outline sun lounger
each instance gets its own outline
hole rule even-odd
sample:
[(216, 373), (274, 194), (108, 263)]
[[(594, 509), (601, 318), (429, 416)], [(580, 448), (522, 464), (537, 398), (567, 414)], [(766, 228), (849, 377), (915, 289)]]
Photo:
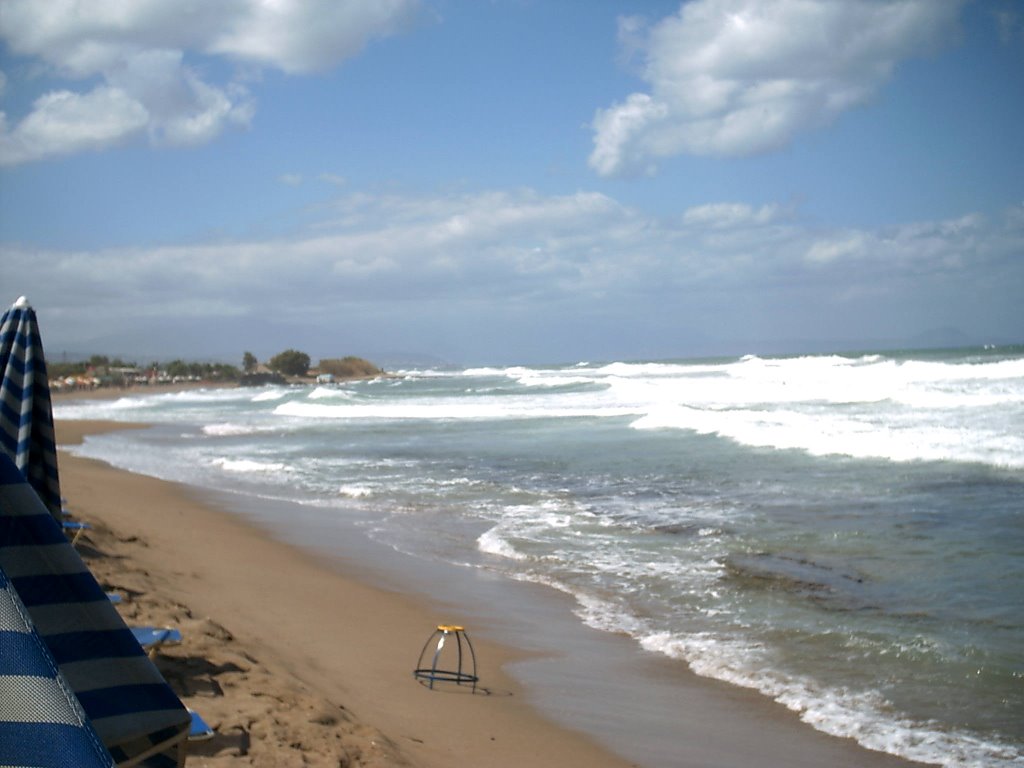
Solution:
[(130, 627), (132, 633), (138, 643), (147, 653), (151, 658), (163, 645), (174, 645), (182, 642), (182, 634), (177, 628), (165, 627), (141, 626), (143, 627)]
[(213, 728), (209, 726), (197, 712), (189, 708), (188, 710), (191, 716), (191, 725), (188, 737), (188, 741), (192, 742), (208, 740), (214, 736), (215, 732)]
[(76, 544), (78, 539), (85, 530), (89, 530), (92, 527), (89, 523), (76, 521), (68, 521), (66, 520), (61, 523), (62, 528), (67, 536), (70, 532), (74, 532), (71, 538), (71, 543), (73, 547)]

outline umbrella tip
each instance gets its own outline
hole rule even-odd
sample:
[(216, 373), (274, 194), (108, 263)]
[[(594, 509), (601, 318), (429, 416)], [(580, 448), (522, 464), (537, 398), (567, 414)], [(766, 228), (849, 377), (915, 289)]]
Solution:
[(13, 308), (17, 308), (21, 309), (30, 307), (29, 302), (26, 296), (20, 296), (16, 301)]

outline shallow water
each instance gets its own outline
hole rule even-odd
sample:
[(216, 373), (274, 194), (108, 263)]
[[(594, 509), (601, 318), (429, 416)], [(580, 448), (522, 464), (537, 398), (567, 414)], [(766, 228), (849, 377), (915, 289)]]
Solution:
[(398, 378), (330, 387), (216, 390), (59, 404), (56, 417), (147, 421), (157, 428), (93, 437), (76, 451), (138, 472), (259, 497), (299, 502), (319, 530), (343, 520), (374, 540), (421, 560), (457, 563), (503, 577), (546, 584), (572, 596), (578, 618), (592, 627), (629, 635), (641, 648), (685, 662), (697, 673), (755, 689), (797, 711), (815, 727), (901, 756), (952, 766), (1024, 765), (1024, 349), (1003, 349), (892, 355), (822, 356), (402, 372)]

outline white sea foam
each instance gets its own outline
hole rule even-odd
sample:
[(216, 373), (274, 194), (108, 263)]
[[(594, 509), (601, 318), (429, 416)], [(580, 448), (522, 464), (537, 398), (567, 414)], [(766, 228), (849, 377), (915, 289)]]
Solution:
[(247, 459), (231, 459), (221, 457), (212, 460), (211, 464), (229, 472), (244, 473), (273, 473), (286, 471), (288, 468), (286, 464), (279, 462), (266, 462)]
[(158, 398), (165, 398), (172, 401), (183, 402), (209, 403), (227, 400), (234, 400), (239, 398), (238, 390), (233, 388), (198, 388), (165, 393), (152, 396)]
[(542, 375), (530, 372), (517, 377), (516, 381), (520, 384), (527, 387), (542, 387), (557, 388), (570, 386), (578, 384), (590, 384), (594, 382), (593, 377), (577, 376), (562, 376), (547, 374)]
[(201, 429), (202, 433), (212, 436), (237, 436), (257, 433), (259, 429), (251, 425), (235, 423), (218, 423), (205, 425)]
[(496, 526), (481, 534), (477, 539), (477, 546), (479, 550), (484, 553), (498, 556), (512, 560), (523, 560), (527, 557), (516, 550), (502, 535), (500, 530), (500, 526)]
[(686, 372), (683, 366), (678, 366), (666, 363), (633, 363), (615, 362), (603, 366), (595, 370), (595, 373), (603, 376), (638, 377), (650, 377), (662, 375), (672, 375)]
[(637, 410), (627, 407), (601, 407), (595, 404), (566, 405), (553, 409), (545, 403), (527, 399), (497, 399), (481, 402), (468, 402), (439, 399), (435, 401), (418, 401), (332, 405), (292, 401), (277, 406), (274, 411), (275, 415), (290, 416), (311, 419), (371, 419), (394, 420), (495, 420), (509, 419), (601, 417), (623, 415), (635, 415)]
[(53, 414), (57, 419), (80, 420), (96, 419), (111, 420), (127, 420), (131, 418), (131, 413), (152, 406), (151, 402), (146, 397), (125, 397), (114, 400), (90, 400), (78, 402), (72, 401), (60, 402), (53, 404)]
[(352, 393), (347, 390), (335, 387), (317, 387), (307, 395), (308, 399), (313, 400), (347, 400), (353, 397)]
[(360, 498), (367, 498), (372, 496), (374, 492), (372, 488), (364, 485), (342, 485), (338, 490), (339, 495), (346, 497), (355, 499)]
[[(509, 376), (508, 371), (511, 369), (488, 367), (481, 367), (479, 368), (472, 368), (466, 369), (460, 372), (460, 376), (471, 377), (490, 377)], [(518, 371), (523, 369), (514, 369)]]
[(804, 413), (787, 410), (762, 411), (748, 410), (699, 410), (678, 406), (664, 406), (635, 420), (631, 425), (635, 429), (687, 429), (702, 434), (716, 434), (744, 445), (785, 450), (803, 450), (814, 456), (840, 455), (858, 458), (877, 458), (900, 462), (915, 461), (979, 462), (1006, 468), (1024, 468), (1024, 436), (1007, 435), (985, 429), (941, 425), (922, 420), (917, 423), (893, 423), (857, 415)]
[(255, 403), (272, 401), (282, 399), (287, 393), (287, 391), (282, 389), (273, 389), (261, 392), (252, 397), (251, 401)]
[(595, 629), (620, 634), (626, 634), (636, 638), (646, 630), (646, 626), (643, 621), (623, 610), (610, 600), (603, 599), (560, 583), (560, 590), (572, 595), (577, 603), (576, 615), (587, 625)]
[(686, 429), (702, 434), (715, 434), (752, 447), (803, 450), (815, 456), (838, 455), (899, 461), (944, 461), (979, 462), (1006, 468), (1024, 468), (1024, 438), (1012, 427), (1024, 418), (1024, 361), (1010, 360), (984, 364), (962, 364), (913, 362), (899, 363), (873, 356), (855, 360), (833, 357), (766, 360), (751, 358), (722, 367), (730, 373), (727, 377), (679, 377), (660, 381), (642, 378), (611, 379), (616, 395), (645, 407), (645, 413), (631, 424), (636, 429)]

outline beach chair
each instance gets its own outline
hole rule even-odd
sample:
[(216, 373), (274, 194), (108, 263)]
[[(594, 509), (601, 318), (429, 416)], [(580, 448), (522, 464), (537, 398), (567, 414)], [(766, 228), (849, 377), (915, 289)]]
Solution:
[[(64, 680), (116, 765), (149, 768), (184, 765), (191, 717), (148, 656), (64, 534), (60, 526), (6, 452), (0, 451), (0, 567)], [(14, 704), (0, 694), (0, 712), (11, 706), (16, 710), (12, 716), (0, 713), (0, 717), (19, 722), (35, 709), (23, 696)], [(38, 765), (36, 760), (6, 760), (0, 756), (0, 765)], [(80, 765), (72, 759), (58, 765)], [(9, 655), (0, 647), (0, 660)]]
[(187, 738), (189, 742), (193, 742), (204, 741), (213, 738), (215, 732), (213, 728), (209, 726), (197, 712), (189, 708), (188, 711), (191, 717), (191, 725), (189, 734)]
[(180, 630), (170, 627), (138, 626), (129, 627), (134, 637), (144, 651), (152, 658), (163, 645), (175, 645), (182, 642), (182, 636)]
[(72, 546), (76, 545), (79, 538), (85, 530), (89, 530), (93, 527), (88, 523), (84, 522), (63, 520), (60, 525), (66, 535), (70, 535), (70, 539)]

